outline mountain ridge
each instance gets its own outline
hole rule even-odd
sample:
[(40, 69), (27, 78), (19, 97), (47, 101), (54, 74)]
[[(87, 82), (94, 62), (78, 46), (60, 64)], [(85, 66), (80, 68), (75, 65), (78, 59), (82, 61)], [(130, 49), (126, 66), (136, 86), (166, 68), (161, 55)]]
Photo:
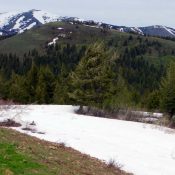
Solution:
[(31, 29), (31, 28), (40, 26), (47, 23), (60, 21), (67, 22), (74, 24), (79, 24), (86, 25), (90, 27), (102, 28), (109, 29), (117, 30), (121, 32), (131, 33), (135, 33), (141, 35), (155, 36), (162, 37), (166, 37), (175, 38), (175, 29), (173, 28), (161, 25), (157, 25), (142, 27), (129, 27), (110, 24), (105, 23), (101, 22), (97, 22), (93, 20), (85, 20), (75, 17), (66, 17), (68, 16), (63, 17), (58, 15), (56, 15), (40, 10), (33, 9), (25, 12), (12, 12), (0, 13), (0, 36), (8, 36), (22, 33), (27, 30)]

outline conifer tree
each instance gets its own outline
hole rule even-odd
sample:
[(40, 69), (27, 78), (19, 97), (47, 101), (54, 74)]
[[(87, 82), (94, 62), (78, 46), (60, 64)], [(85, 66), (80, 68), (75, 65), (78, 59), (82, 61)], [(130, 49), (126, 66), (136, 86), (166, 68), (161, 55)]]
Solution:
[(69, 93), (69, 97), (77, 102), (78, 104), (83, 105), (90, 105), (99, 107), (103, 107), (104, 100), (108, 97), (109, 93), (109, 89), (112, 82), (112, 78), (113, 74), (111, 70), (110, 63), (106, 49), (103, 43), (96, 43), (88, 48), (86, 52), (84, 57), (81, 60), (79, 64), (71, 75), (70, 77), (72, 86), (73, 88), (73, 92)]
[(172, 62), (170, 65), (168, 70), (167, 73), (166, 77), (162, 80), (161, 87), (161, 95), (162, 93), (161, 100), (161, 105), (164, 111), (168, 113), (171, 119), (175, 113), (175, 62)]
[(118, 110), (122, 108), (126, 108), (125, 109), (131, 106), (132, 104), (131, 100), (132, 96), (132, 95), (128, 89), (128, 86), (126, 82), (121, 75), (119, 72), (114, 82), (110, 85), (109, 94), (108, 98), (105, 101), (105, 108), (109, 110), (114, 111)]
[(14, 73), (12, 73), (12, 76), (10, 82), (9, 97), (10, 98), (18, 102), (27, 103), (28, 103), (28, 94), (24, 87), (25, 83), (25, 81), (24, 77), (17, 75)]
[(56, 82), (54, 93), (54, 103), (59, 104), (69, 104), (68, 89), (71, 87), (68, 84), (69, 80), (69, 76), (68, 78), (69, 72), (67, 70), (65, 65), (63, 64), (61, 68), (61, 72), (59, 76), (57, 81)]
[(55, 82), (53, 73), (51, 71), (48, 67), (41, 67), (38, 75), (38, 82), (36, 88), (36, 101), (39, 103), (44, 103), (48, 104), (53, 102), (53, 96), (55, 84), (53, 83)]
[(33, 64), (29, 72), (28, 73), (26, 78), (25, 87), (29, 95), (29, 102), (34, 102), (35, 100), (36, 87), (38, 82), (38, 69), (36, 65), (34, 64)]
[(2, 71), (0, 71), (0, 98), (5, 99), (8, 97), (9, 93), (9, 82), (6, 80), (4, 75)]

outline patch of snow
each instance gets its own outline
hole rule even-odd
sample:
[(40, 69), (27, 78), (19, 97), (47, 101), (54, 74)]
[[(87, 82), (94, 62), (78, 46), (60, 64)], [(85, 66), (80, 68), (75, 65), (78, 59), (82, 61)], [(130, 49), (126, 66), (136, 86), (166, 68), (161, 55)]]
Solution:
[(118, 29), (121, 31), (119, 32), (124, 32), (124, 29), (122, 28)]
[(64, 30), (64, 28), (60, 27), (56, 29), (60, 30)]
[(164, 116), (163, 115), (162, 113), (153, 113), (153, 116), (156, 117), (160, 118)]
[(16, 22), (16, 23), (13, 28), (14, 29), (19, 29), (23, 23), (23, 21), (25, 17), (26, 16), (21, 16)]
[(136, 28), (132, 28), (130, 29), (134, 32), (136, 32), (138, 31), (134, 29)]
[(66, 37), (66, 34), (62, 33), (58, 35), (59, 37), (64, 38)]
[(137, 27), (132, 27), (131, 30), (142, 35), (144, 35), (142, 30)]
[(74, 17), (74, 21), (84, 22), (85, 20), (80, 18)]
[(25, 32), (23, 31), (28, 30), (32, 28), (36, 25), (36, 22), (34, 22), (32, 23), (26, 27), (22, 29), (20, 27), (18, 32), (19, 34)]
[(175, 30), (173, 34), (173, 30), (171, 30), (171, 29), (164, 26), (163, 28), (167, 31), (172, 35), (175, 36)]
[(147, 117), (149, 116), (159, 118), (163, 117), (163, 114), (161, 113), (154, 113), (150, 112), (138, 111), (132, 111), (133, 113), (141, 115)]
[(48, 46), (55, 45), (57, 40), (60, 38), (57, 37), (55, 38), (54, 38), (52, 42), (48, 43)]
[[(15, 108), (7, 110), (0, 110), (1, 115), (3, 119), (14, 118), (15, 114), (18, 121), (22, 121), (23, 125), (21, 128), (15, 128), (19, 131), (48, 141), (59, 143), (64, 142), (68, 146), (97, 158), (98, 158), (107, 162), (112, 159), (124, 166), (123, 169), (136, 175), (175, 175), (175, 131), (170, 129), (157, 127), (157, 126), (139, 123), (109, 119), (74, 114), (74, 110), (78, 107), (67, 106), (47, 105), (32, 105), (30, 106), (19, 106)], [(46, 134), (40, 134), (22, 130), (23, 127), (34, 121), (35, 123), (34, 129), (40, 132), (44, 132)], [(24, 109), (25, 110), (18, 115), (18, 108)]]
[(32, 28), (36, 25), (36, 22), (35, 22), (33, 23), (31, 23), (28, 27), (24, 28), (28, 30)]
[(1, 13), (0, 16), (0, 28), (1, 28), (8, 24), (11, 18), (16, 15), (21, 14), (18, 12), (10, 12), (6, 13)]
[(58, 20), (59, 17), (56, 15), (54, 15), (50, 13), (38, 10), (34, 10), (33, 13), (33, 17), (35, 17), (40, 23), (45, 24), (51, 22), (59, 21)]
[(20, 34), (24, 32), (24, 31), (25, 30), (21, 29), (17, 32)]
[(102, 27), (98, 26), (96, 26), (88, 25), (84, 24), (84, 26), (90, 27), (93, 28), (98, 28), (98, 29)]

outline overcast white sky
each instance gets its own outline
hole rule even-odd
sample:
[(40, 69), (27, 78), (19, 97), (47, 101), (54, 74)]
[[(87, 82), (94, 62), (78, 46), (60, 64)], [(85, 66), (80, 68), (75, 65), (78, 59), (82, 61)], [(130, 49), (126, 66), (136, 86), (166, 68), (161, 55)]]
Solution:
[(38, 9), (43, 10), (63, 16), (73, 16), (82, 18), (87, 19), (91, 19), (101, 21), (118, 25), (135, 26), (142, 26), (153, 25), (157, 24), (164, 25), (172, 27), (175, 27), (175, 0), (0, 0), (0, 12), (15, 11), (20, 10)]

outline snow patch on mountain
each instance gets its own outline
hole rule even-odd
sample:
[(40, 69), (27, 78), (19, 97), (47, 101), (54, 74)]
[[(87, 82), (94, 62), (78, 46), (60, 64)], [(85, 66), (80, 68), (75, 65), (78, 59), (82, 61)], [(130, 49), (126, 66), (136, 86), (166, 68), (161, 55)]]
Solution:
[(31, 11), (23, 12), (18, 12), (6, 13), (0, 14), (0, 29), (1, 35), (10, 35), (24, 32), (24, 31), (32, 28), (36, 26), (37, 26), (51, 22), (60, 21), (59, 16), (53, 14), (38, 10), (29, 10)]
[(20, 13), (14, 12), (9, 12), (7, 13), (1, 13), (0, 16), (0, 28), (2, 28), (6, 25), (8, 25), (9, 21), (15, 16)]
[(34, 10), (33, 13), (33, 17), (37, 19), (40, 23), (45, 24), (51, 22), (53, 22), (58, 21), (59, 17), (59, 16), (51, 14), (51, 13), (46, 12), (38, 10)]
[(64, 30), (64, 28), (60, 27), (56, 29), (60, 30)]
[(102, 28), (100, 26), (96, 26), (88, 25), (84, 24), (84, 26), (94, 28), (98, 28), (96, 29)]
[(137, 33), (141, 35), (144, 35), (142, 30), (137, 27), (132, 27), (131, 29), (132, 31)]
[(19, 29), (23, 23), (23, 21), (25, 17), (26, 16), (21, 16), (16, 22), (16, 23), (13, 28), (14, 29)]
[(169, 29), (171, 28), (164, 27), (164, 29), (168, 31), (168, 32), (174, 36), (175, 36), (175, 30)]
[(36, 22), (35, 22), (31, 24), (27, 27), (25, 28), (28, 30), (32, 28), (36, 25)]
[(60, 38), (57, 37), (55, 38), (54, 38), (52, 42), (48, 43), (48, 46), (55, 45), (57, 40)]
[(119, 28), (120, 32), (124, 32), (124, 28), (120, 28), (120, 30)]
[(105, 23), (100, 22), (96, 22), (92, 20), (85, 20), (80, 18), (74, 17), (66, 17), (68, 16), (62, 17), (43, 11), (34, 9), (26, 12), (16, 12), (6, 13), (0, 14), (0, 35), (7, 35), (7, 36), (16, 34), (21, 33), (29, 29), (51, 22), (61, 21), (69, 23), (73, 25), (81, 24), (82, 25), (90, 27), (98, 28), (111, 29), (121, 31), (119, 32), (133, 33), (133, 32), (140, 35), (157, 36), (162, 37), (175, 37), (175, 29), (169, 27), (158, 25), (151, 26), (145, 27), (130, 27), (113, 25)]

